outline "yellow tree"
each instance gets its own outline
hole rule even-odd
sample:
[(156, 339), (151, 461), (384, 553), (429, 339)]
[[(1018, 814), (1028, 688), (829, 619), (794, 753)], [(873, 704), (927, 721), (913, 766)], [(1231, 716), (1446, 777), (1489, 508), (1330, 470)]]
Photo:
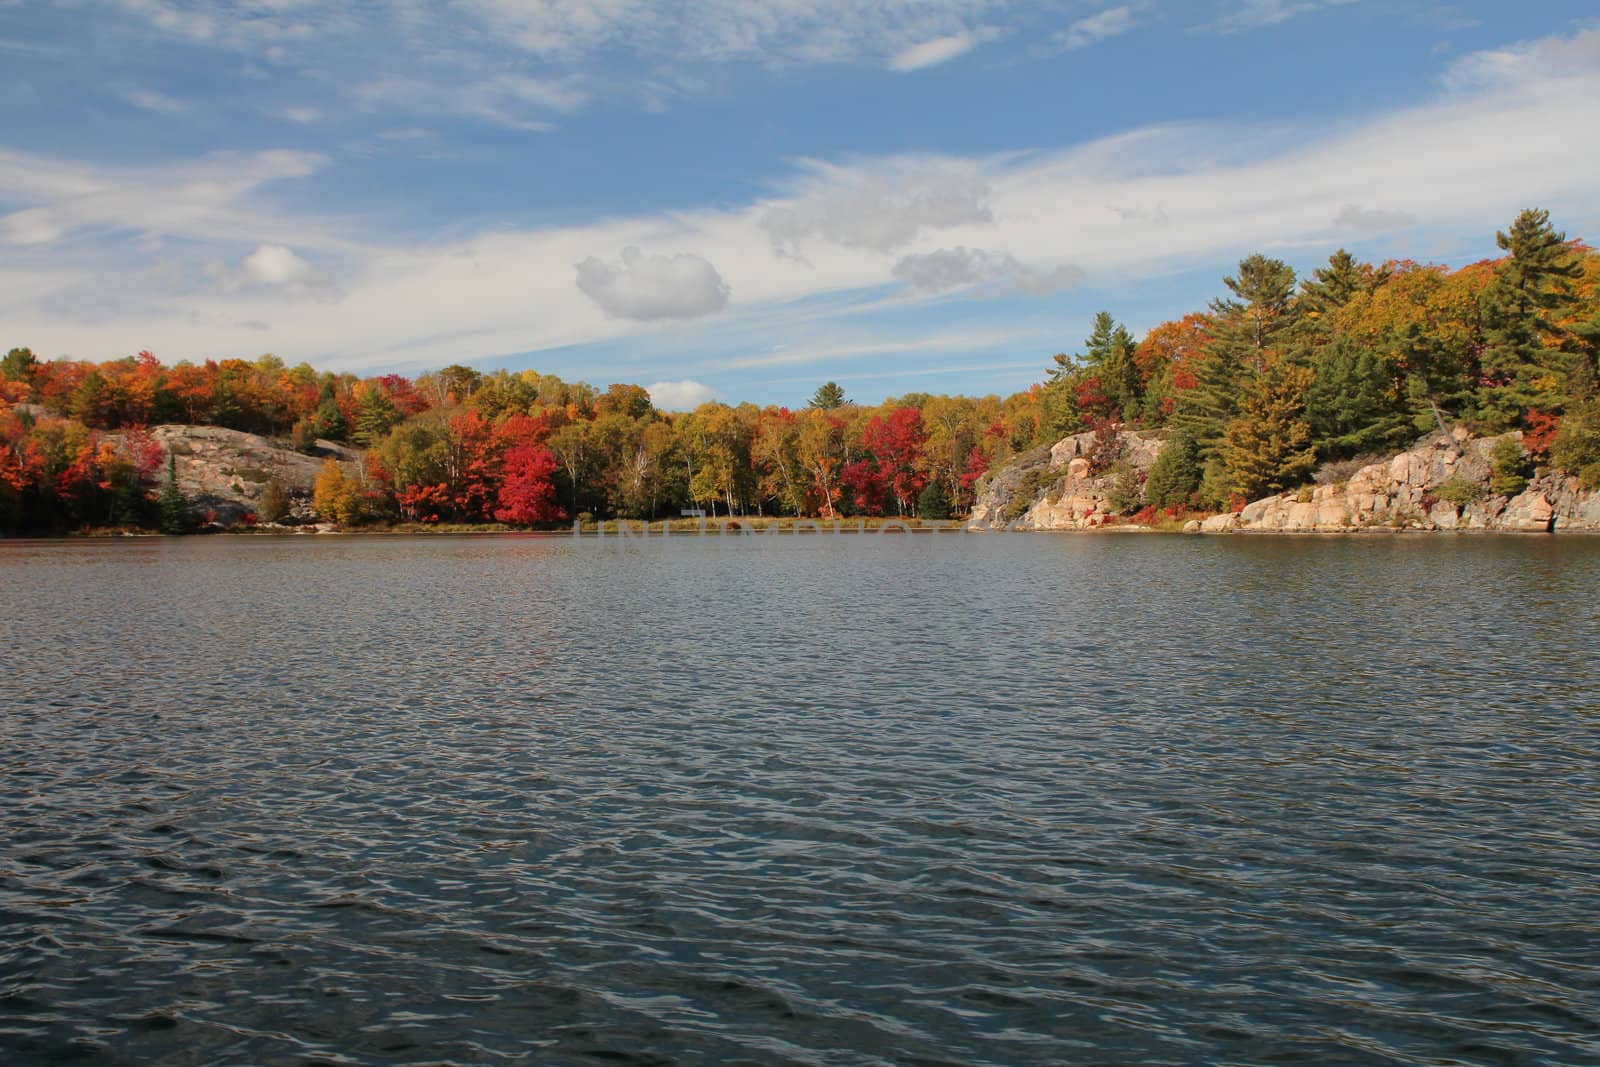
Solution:
[(1248, 499), (1279, 492), (1303, 483), (1315, 465), (1315, 452), (1311, 444), (1311, 429), (1304, 416), (1304, 397), (1313, 377), (1311, 369), (1278, 359), (1270, 361), (1244, 385), (1238, 401), (1238, 414), (1225, 425), (1220, 452), (1234, 490)]

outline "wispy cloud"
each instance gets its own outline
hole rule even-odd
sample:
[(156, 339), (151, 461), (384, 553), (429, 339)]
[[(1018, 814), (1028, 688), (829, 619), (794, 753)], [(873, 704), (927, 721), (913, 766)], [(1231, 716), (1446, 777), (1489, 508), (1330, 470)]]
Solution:
[(996, 37), (998, 32), (990, 28), (938, 37), (912, 45), (894, 54), (888, 62), (889, 69), (898, 72), (909, 72), (940, 65), (965, 54)]
[(1057, 49), (1064, 51), (1078, 50), (1110, 38), (1124, 34), (1135, 28), (1139, 15), (1150, 7), (1149, 0), (1138, 0), (1134, 2), (1104, 9), (1096, 14), (1077, 19), (1066, 30), (1055, 33), (1052, 39)]
[[(394, 237), (392, 217), (368, 221), (321, 210), (301, 190), (328, 160), (299, 152), (223, 153), (137, 169), (0, 150), (0, 239), (33, 245), (0, 265), (0, 319), (42, 350), (106, 357), (146, 344), (168, 359), (273, 350), (341, 369), (416, 367), (541, 351), (577, 366), (637, 344), (640, 380), (678, 381), (698, 359), (693, 377), (717, 387), (716, 374), (790, 365), (844, 373), (865, 357), (940, 353), (959, 366), (979, 352), (1025, 351), (1047, 333), (1033, 328), (1008, 343), (981, 329), (931, 329), (923, 316), (967, 308), (965, 289), (1019, 276), (1066, 280), (1075, 269), (1100, 288), (1129, 287), (1185, 269), (1222, 267), (1248, 251), (1319, 255), (1407, 219), (1418, 242), (1494, 232), (1530, 202), (1562, 212), (1591, 212), (1600, 141), (1572, 135), (1589, 126), (1600, 94), (1599, 30), (1464, 57), (1431, 100), (1342, 124), (1242, 125), (1155, 126), (1051, 151), (964, 157), (917, 155), (802, 163), (775, 189), (742, 201), (539, 227), (498, 226), (423, 239)], [(254, 255), (255, 284), (207, 287), (188, 263), (221, 261), (241, 271)], [(289, 290), (305, 263), (334, 277), (338, 294), (297, 300)], [(1012, 293), (1007, 310), (1056, 306)], [(575, 284), (575, 265), (592, 261), (587, 291)], [(788, 348), (774, 352), (756, 337), (782, 337)], [(620, 249), (642, 249), (631, 265)]]
[(1217, 19), (1200, 28), (1225, 35), (1241, 33), (1285, 22), (1296, 17), (1322, 9), (1358, 2), (1358, 0), (1245, 0)]
[(192, 104), (156, 91), (145, 89), (127, 91), (123, 96), (128, 102), (138, 108), (157, 113), (171, 115), (185, 114), (192, 110)]

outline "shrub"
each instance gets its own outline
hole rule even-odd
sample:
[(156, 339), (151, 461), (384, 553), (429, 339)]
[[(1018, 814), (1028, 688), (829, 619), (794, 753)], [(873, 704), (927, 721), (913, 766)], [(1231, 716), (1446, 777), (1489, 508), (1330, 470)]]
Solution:
[(1003, 517), (1009, 522), (1019, 518), (1029, 510), (1040, 495), (1058, 480), (1058, 474), (1046, 465), (1033, 468), (1024, 473), (1011, 497), (1003, 510)]
[(1121, 458), (1124, 448), (1121, 431), (1116, 424), (1107, 419), (1096, 420), (1093, 429), (1093, 437), (1086, 457), (1089, 464), (1089, 473), (1096, 476), (1107, 471)]
[(1482, 499), (1485, 494), (1484, 487), (1479, 483), (1457, 475), (1437, 487), (1434, 492), (1437, 497), (1454, 505), (1459, 509)]
[(260, 521), (271, 523), (281, 522), (289, 513), (289, 500), (287, 488), (281, 477), (273, 474), (267, 481), (260, 498), (258, 506), (258, 517)]
[(1494, 446), (1491, 453), (1492, 468), (1490, 486), (1494, 493), (1508, 497), (1515, 496), (1523, 491), (1532, 472), (1532, 460), (1514, 437), (1507, 436), (1500, 439)]
[(1113, 480), (1108, 492), (1108, 502), (1116, 514), (1126, 515), (1138, 511), (1145, 503), (1144, 478), (1141, 472), (1126, 462), (1120, 462), (1112, 468)]

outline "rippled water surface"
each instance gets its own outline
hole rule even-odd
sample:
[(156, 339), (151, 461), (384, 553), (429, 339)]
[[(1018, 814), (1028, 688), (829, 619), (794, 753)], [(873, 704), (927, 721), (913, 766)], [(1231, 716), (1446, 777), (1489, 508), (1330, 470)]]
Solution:
[(0, 544), (0, 1062), (174, 1063), (1453, 1064), (1600, 1063), (1600, 539), (849, 535), (608, 541), (569, 538), (324, 538)]

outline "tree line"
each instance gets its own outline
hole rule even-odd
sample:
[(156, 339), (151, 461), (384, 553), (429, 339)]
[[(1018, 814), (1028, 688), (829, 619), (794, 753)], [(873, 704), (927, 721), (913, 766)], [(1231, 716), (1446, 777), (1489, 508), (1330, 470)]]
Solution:
[(1304, 483), (1319, 463), (1393, 451), (1435, 427), (1460, 422), (1483, 432), (1520, 429), (1527, 463), (1576, 474), (1588, 487), (1600, 487), (1600, 255), (1557, 232), (1544, 211), (1527, 210), (1496, 238), (1503, 256), (1457, 269), (1405, 260), (1373, 265), (1340, 250), (1303, 280), (1281, 260), (1255, 254), (1242, 261), (1207, 308), (1157, 326), (1138, 340), (1108, 312), (1098, 314), (1081, 353), (1055, 355), (1043, 382), (1006, 398), (908, 394), (871, 406), (853, 403), (830, 381), (798, 408), (710, 402), (684, 413), (661, 412), (637, 384), (597, 387), (527, 370), (484, 373), (456, 364), (417, 377), (334, 374), (268, 357), (164, 365), (150, 353), (104, 362), (39, 359), (22, 347), (0, 359), (0, 531), (57, 530), (89, 525), (157, 526), (162, 502), (152, 487), (166, 463), (144, 428), (163, 423), (213, 425), (282, 438), (292, 448), (314, 454), (321, 439), (362, 448), (362, 463), (326, 466), (315, 487), (316, 510), (342, 524), (480, 522), (533, 526), (579, 517), (660, 518), (694, 506), (721, 515), (904, 516), (943, 518), (969, 510), (986, 474), (1015, 455), (1075, 432), (1095, 430), (1111, 441), (1124, 427), (1164, 433), (1169, 443), (1147, 480), (1118, 487), (1126, 504), (1217, 509)]

